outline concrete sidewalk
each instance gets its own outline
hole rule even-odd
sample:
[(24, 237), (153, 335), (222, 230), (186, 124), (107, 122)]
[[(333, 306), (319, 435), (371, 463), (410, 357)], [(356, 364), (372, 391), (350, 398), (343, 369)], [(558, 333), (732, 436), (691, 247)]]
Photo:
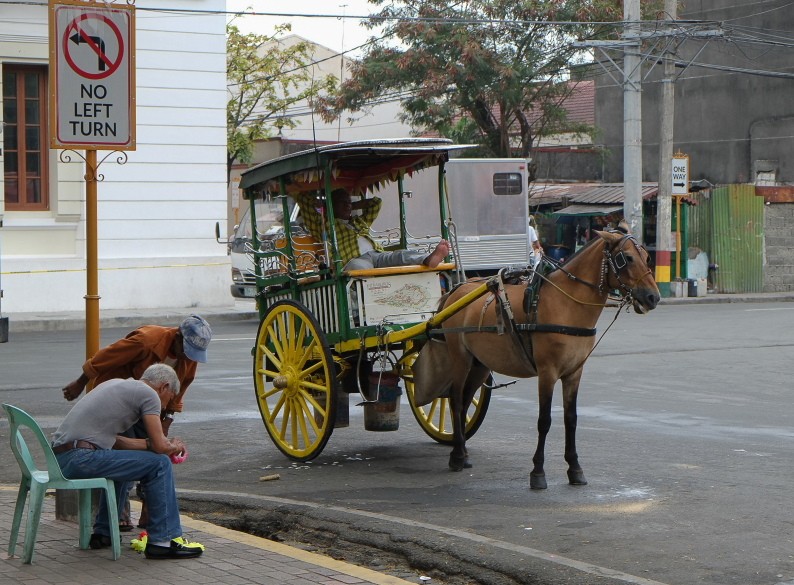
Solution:
[[(185, 537), (207, 546), (204, 554), (199, 559), (150, 561), (130, 547), (130, 539), (137, 536), (136, 532), (122, 534), (122, 554), (119, 560), (113, 561), (110, 549), (94, 550), (81, 550), (77, 547), (78, 525), (55, 519), (55, 497), (46, 497), (31, 565), (23, 565), (20, 558), (23, 550), (25, 514), (14, 558), (7, 555), (7, 540), (2, 541), (3, 552), (0, 567), (0, 583), (26, 583), (40, 585), (106, 585), (110, 583), (134, 583), (138, 585), (197, 585), (206, 584), (239, 585), (347, 585), (364, 584), (387, 585), (408, 585), (419, 582), (419, 577), (410, 581), (332, 559), (324, 556), (182, 516), (182, 524)], [(0, 486), (0, 533), (7, 536), (10, 532), (18, 486)]]

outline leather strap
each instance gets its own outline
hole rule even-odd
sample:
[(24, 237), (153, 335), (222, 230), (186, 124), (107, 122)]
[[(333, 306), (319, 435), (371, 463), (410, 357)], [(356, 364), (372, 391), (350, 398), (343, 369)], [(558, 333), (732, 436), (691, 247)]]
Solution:
[(54, 454), (61, 454), (74, 449), (83, 449), (96, 450), (100, 448), (92, 443), (87, 441), (81, 440), (78, 440), (52, 447)]

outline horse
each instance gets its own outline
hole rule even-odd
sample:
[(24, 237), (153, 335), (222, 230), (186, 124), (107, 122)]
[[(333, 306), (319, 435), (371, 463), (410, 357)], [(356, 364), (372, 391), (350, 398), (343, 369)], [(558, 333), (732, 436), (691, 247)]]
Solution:
[[(538, 377), (539, 410), (538, 421), (538, 441), (530, 477), (530, 489), (547, 489), (544, 469), (546, 436), (550, 428), (553, 391), (557, 381), (562, 380), (565, 435), (564, 458), (568, 465), (568, 480), (571, 485), (587, 485), (584, 473), (579, 463), (575, 442), (577, 419), (577, 397), (584, 364), (595, 346), (595, 326), (610, 297), (610, 291), (619, 291), (622, 303), (618, 311), (630, 303), (638, 314), (646, 314), (657, 306), (661, 296), (651, 271), (648, 251), (625, 229), (610, 231), (596, 231), (597, 236), (564, 263), (541, 278), (539, 287), (528, 289), (528, 282), (514, 284), (500, 283), (496, 289), (458, 311), (441, 323), (440, 332), (445, 340), (445, 376), (451, 376), (449, 395), (453, 432), (449, 468), (455, 472), (471, 467), (465, 442), (465, 417), (474, 395), (493, 372), (517, 378)], [(463, 283), (440, 300), (440, 309), (450, 304), (476, 287), (477, 283)]]

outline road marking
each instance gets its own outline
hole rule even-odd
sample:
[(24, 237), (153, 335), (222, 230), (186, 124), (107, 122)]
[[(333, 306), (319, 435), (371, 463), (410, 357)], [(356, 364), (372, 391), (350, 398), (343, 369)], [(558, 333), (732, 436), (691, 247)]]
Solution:
[(272, 496), (263, 496), (254, 494), (183, 489), (178, 489), (178, 493), (219, 496), (225, 498), (234, 497), (247, 498), (275, 503), (316, 509), (331, 510), (345, 514), (364, 517), (414, 527), (426, 529), (459, 538), (518, 553), (535, 558), (575, 569), (585, 573), (613, 579), (636, 585), (670, 585), (658, 581), (636, 576), (619, 571), (532, 548), (507, 542), (461, 530), (396, 517), (385, 514), (354, 509), (324, 504), (307, 502)]

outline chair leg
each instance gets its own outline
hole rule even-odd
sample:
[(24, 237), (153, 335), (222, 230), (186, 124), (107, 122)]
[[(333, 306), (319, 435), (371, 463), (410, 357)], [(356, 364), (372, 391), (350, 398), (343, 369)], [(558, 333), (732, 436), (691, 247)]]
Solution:
[(90, 537), (92, 529), (92, 488), (78, 490), (78, 510), (79, 532), (79, 548), (84, 550), (89, 548)]
[(111, 533), (112, 551), (113, 559), (117, 560), (121, 557), (120, 536), (118, 514), (118, 505), (116, 495), (115, 484), (113, 480), (107, 480), (106, 494), (106, 498), (109, 516), (109, 524)]
[(37, 532), (40, 520), (45, 492), (44, 486), (34, 481), (31, 483), (29, 509), (28, 519), (26, 528), (22, 563), (26, 564), (31, 564), (35, 545)]
[(15, 507), (9, 542), (8, 553), (9, 557), (14, 555), (25, 505), (30, 488), (30, 482), (27, 478), (23, 477), (20, 484)]

